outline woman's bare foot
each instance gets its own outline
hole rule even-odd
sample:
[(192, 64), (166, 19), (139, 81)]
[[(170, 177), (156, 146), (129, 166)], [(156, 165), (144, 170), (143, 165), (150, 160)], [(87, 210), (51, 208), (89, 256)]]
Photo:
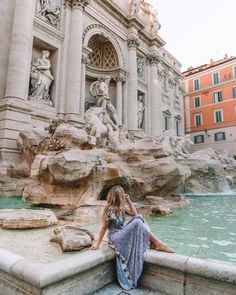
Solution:
[(163, 244), (160, 245), (159, 243), (157, 244), (152, 241), (151, 240), (150, 248), (155, 250), (169, 253), (175, 253), (175, 251), (171, 248)]

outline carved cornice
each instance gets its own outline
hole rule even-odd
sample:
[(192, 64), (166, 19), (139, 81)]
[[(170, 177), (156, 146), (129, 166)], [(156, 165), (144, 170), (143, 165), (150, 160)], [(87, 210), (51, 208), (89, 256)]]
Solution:
[(147, 64), (159, 64), (160, 60), (160, 57), (156, 54), (151, 54), (146, 56), (146, 60)]
[(127, 40), (127, 44), (129, 48), (136, 48), (140, 45), (140, 41), (139, 41), (138, 37), (131, 37)]
[(64, 0), (64, 4), (65, 8), (78, 9), (85, 9), (86, 6), (89, 5), (91, 0)]

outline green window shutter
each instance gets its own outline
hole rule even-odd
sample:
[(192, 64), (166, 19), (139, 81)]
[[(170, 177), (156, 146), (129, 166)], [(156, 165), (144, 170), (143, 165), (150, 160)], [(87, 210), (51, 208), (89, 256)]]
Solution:
[(232, 88), (233, 92), (233, 98), (236, 98), (236, 87), (234, 87)]
[(214, 85), (219, 84), (219, 74), (218, 73), (214, 73), (213, 75), (213, 79)]

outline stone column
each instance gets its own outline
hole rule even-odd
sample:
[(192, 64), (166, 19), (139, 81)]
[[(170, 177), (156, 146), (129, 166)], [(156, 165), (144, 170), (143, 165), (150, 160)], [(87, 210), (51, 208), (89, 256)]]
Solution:
[(32, 53), (33, 29), (33, 20), (35, 9), (35, 0), (21, 0), (19, 1), (15, 1), (15, 8), (11, 42), (9, 56), (8, 69), (6, 85), (5, 98), (14, 98), (26, 100), (28, 97), (29, 77), (30, 69), (30, 65)]
[(120, 75), (114, 78), (114, 79), (116, 82), (116, 109), (118, 117), (120, 123), (122, 123), (122, 119), (123, 103), (123, 93), (122, 84), (125, 80), (123, 76)]
[(61, 56), (62, 56), (60, 61), (61, 63), (59, 77), (59, 88), (58, 103), (57, 107), (58, 111), (58, 113), (63, 119), (65, 112), (65, 105), (67, 81), (67, 74), (68, 58), (69, 38), (70, 33), (71, 13), (71, 1), (69, 0), (64, 0), (64, 30), (64, 37)]
[(127, 128), (131, 130), (135, 130), (138, 128), (137, 123), (137, 85), (138, 87), (137, 80), (137, 48), (139, 45), (139, 39), (136, 37), (132, 37), (127, 40), (128, 46), (128, 88), (127, 109)]
[(81, 74), (81, 90), (80, 107), (80, 113), (82, 117), (83, 118), (84, 118), (85, 104), (85, 95), (86, 79), (86, 66), (88, 63), (88, 57), (84, 55), (83, 55), (82, 59)]
[(81, 90), (81, 71), (82, 49), (82, 45), (83, 23), (83, 11), (88, 4), (89, 4), (90, 0), (70, 0), (72, 9), (70, 29), (69, 43), (68, 56), (67, 79), (66, 104), (65, 109), (66, 114), (66, 119), (70, 121), (79, 121), (80, 106)]
[(162, 91), (161, 84), (158, 79), (158, 68), (159, 58), (157, 54), (154, 54), (147, 56), (147, 61), (150, 65), (150, 118), (151, 135), (154, 136), (160, 136), (162, 133)]

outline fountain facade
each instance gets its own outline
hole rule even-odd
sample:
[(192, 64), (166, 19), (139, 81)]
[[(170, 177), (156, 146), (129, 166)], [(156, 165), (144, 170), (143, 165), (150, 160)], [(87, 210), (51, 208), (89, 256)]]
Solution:
[[(123, 125), (129, 130), (144, 130), (148, 135), (161, 136), (164, 129), (174, 129), (181, 135), (184, 131), (183, 124), (183, 102), (181, 82), (182, 78), (180, 71), (181, 64), (164, 48), (165, 43), (159, 34), (160, 26), (156, 10), (146, 1), (135, 2), (126, 0), (113, 1), (67, 0), (34, 1), (25, 0), (20, 2), (1, 1), (0, 8), (3, 13), (0, 23), (1, 33), (6, 36), (4, 44), (0, 44), (1, 60), (0, 78), (1, 117), (1, 128), (3, 132), (0, 143), (1, 160), (10, 161), (16, 169), (23, 168), (20, 154), (17, 144), (17, 136), (20, 131), (33, 127), (46, 127), (50, 119), (58, 117), (77, 126), (83, 126), (85, 122), (85, 113), (90, 106), (99, 103), (95, 98), (99, 93), (93, 96), (90, 90), (93, 86), (96, 93), (98, 78), (101, 85), (104, 77), (110, 76), (108, 109), (113, 115), (113, 119)], [(115, 107), (116, 113), (111, 106)]]

